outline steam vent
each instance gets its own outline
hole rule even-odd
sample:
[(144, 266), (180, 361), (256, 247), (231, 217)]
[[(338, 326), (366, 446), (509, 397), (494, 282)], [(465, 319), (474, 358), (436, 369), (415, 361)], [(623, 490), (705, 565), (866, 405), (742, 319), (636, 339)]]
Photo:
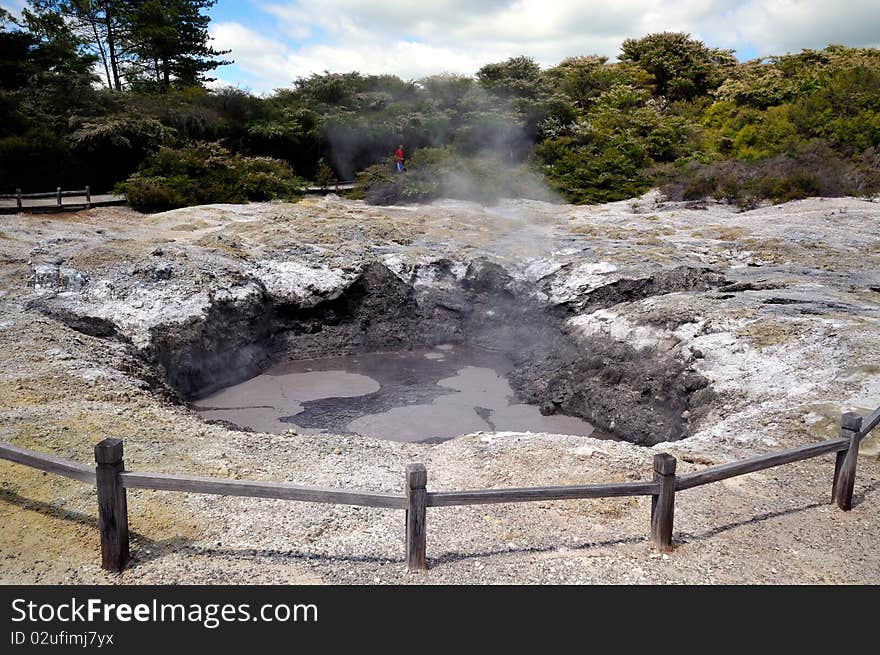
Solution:
[[(425, 463), (429, 491), (651, 480), (653, 455), (671, 452), (682, 472), (836, 437), (843, 411), (870, 413), (880, 402), (880, 203), (857, 199), (805, 200), (745, 211), (712, 202), (672, 202), (653, 192), (635, 200), (586, 207), (527, 200), (503, 200), (492, 206), (462, 201), (378, 207), (332, 195), (289, 203), (198, 206), (149, 215), (118, 206), (54, 215), (11, 215), (2, 224), (0, 440), (91, 465), (93, 444), (108, 436), (124, 439), (126, 469), (401, 493), (406, 464)], [(651, 496), (429, 510), (431, 581), (549, 581), (563, 569), (582, 582), (699, 582), (710, 567), (717, 582), (767, 581), (769, 567), (752, 568), (737, 552), (784, 551), (775, 581), (880, 580), (875, 538), (880, 520), (878, 493), (868, 488), (857, 524), (838, 520), (832, 531), (858, 557), (828, 565), (822, 550), (766, 536), (800, 534), (802, 525), (823, 520), (833, 465), (823, 458), (695, 489), (677, 501), (684, 544), (671, 560), (650, 559), (643, 537)], [(122, 575), (135, 582), (348, 582), (405, 581), (396, 545), (402, 525), (396, 511), (131, 489), (128, 496), (134, 565)], [(2, 461), (4, 552), (15, 552), (0, 567), (0, 581), (101, 581), (89, 519), (63, 521), (62, 516), (91, 516), (94, 490)], [(863, 441), (859, 480), (877, 480), (877, 437)], [(746, 521), (762, 511), (774, 515), (772, 532), (765, 522), (706, 535), (719, 524)], [(42, 525), (40, 562), (28, 551), (33, 527)]]

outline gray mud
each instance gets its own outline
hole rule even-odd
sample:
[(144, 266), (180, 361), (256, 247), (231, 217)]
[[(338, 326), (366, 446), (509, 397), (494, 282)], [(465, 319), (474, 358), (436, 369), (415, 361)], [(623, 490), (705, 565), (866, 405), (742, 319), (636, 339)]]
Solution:
[(520, 403), (506, 378), (513, 368), (513, 362), (501, 353), (444, 344), (433, 348), (408, 351), (363, 353), (349, 356), (293, 361), (274, 366), (262, 374), (201, 399), (191, 405), (206, 420), (221, 421), (252, 430), (280, 434), (292, 428), (301, 433), (320, 433), (353, 434), (399, 441), (439, 442), (463, 434), (481, 431), (508, 431), (558, 433), (585, 436), (599, 436), (590, 424), (579, 418), (560, 415), (543, 416), (538, 406)]

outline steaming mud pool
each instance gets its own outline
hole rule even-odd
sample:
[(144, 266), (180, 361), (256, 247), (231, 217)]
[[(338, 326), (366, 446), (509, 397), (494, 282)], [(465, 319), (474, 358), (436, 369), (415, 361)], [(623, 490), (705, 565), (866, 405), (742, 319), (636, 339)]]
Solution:
[(284, 362), (240, 384), (228, 387), (194, 402), (192, 407), (206, 420), (227, 422), (254, 431), (281, 433), (291, 429), (304, 434), (327, 433), (354, 434), (406, 442), (435, 442), (478, 431), (524, 431), (590, 436), (595, 436), (593, 427), (582, 419), (561, 415), (543, 416), (537, 406), (518, 403), (505, 376), (512, 368), (512, 362), (500, 353), (450, 345), (441, 345), (434, 348), (392, 352), (380, 352)]

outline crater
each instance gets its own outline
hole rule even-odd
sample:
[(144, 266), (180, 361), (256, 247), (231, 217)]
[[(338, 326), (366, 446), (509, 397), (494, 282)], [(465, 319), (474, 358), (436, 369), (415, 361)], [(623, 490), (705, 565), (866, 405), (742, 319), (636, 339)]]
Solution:
[[(587, 293), (582, 302), (552, 302), (552, 277), (534, 283), (514, 276), (498, 264), (479, 257), (467, 263), (441, 260), (393, 271), (379, 262), (368, 263), (333, 291), (310, 297), (280, 293), (277, 283), (269, 292), (259, 279), (245, 278), (213, 294), (209, 307), (185, 320), (161, 322), (150, 328), (147, 344), (137, 350), (137, 355), (172, 394), (210, 421), (222, 421), (248, 430), (351, 433), (405, 441), (437, 441), (476, 431), (523, 431), (602, 436), (647, 445), (684, 438), (714, 395), (707, 381), (667, 349), (633, 346), (599, 334), (585, 337), (567, 323), (574, 316), (660, 294), (714, 290), (727, 281), (709, 269), (680, 267), (638, 279), (621, 279)], [(41, 309), (77, 329), (124, 340), (101, 321), (90, 320), (49, 302)]]

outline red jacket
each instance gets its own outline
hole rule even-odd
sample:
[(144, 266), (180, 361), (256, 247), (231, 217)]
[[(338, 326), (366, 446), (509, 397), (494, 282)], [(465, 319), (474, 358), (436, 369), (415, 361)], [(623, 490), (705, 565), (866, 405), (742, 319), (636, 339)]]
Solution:
[(404, 161), (404, 154), (402, 150), (403, 149), (398, 148), (395, 152), (394, 156), (396, 162), (400, 162)]

